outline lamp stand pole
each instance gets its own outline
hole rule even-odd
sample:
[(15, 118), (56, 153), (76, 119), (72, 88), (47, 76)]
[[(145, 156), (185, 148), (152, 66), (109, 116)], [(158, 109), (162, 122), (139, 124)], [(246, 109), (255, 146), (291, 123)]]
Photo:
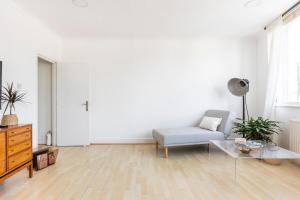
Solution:
[[(243, 103), (242, 110), (242, 115), (243, 123), (245, 123), (245, 94), (242, 98)], [(245, 134), (243, 131), (243, 138), (245, 138)]]

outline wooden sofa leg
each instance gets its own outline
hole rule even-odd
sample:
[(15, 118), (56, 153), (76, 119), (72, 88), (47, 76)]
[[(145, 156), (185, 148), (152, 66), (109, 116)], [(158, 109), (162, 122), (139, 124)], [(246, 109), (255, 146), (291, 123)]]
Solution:
[(158, 153), (159, 149), (159, 144), (160, 143), (156, 142), (156, 153)]
[(165, 154), (165, 158), (168, 158), (168, 147), (164, 147)]

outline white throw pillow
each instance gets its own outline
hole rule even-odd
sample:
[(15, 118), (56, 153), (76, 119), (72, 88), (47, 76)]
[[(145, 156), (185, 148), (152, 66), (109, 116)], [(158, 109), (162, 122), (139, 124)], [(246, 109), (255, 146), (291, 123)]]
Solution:
[(216, 131), (219, 125), (221, 124), (222, 118), (217, 118), (204, 116), (199, 126), (200, 128), (207, 129), (212, 131)]

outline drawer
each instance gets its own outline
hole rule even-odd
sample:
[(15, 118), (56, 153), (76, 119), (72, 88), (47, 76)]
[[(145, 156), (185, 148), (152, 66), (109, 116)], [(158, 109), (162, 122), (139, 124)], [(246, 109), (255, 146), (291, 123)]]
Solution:
[(8, 140), (8, 146), (10, 146), (15, 145), (27, 140), (31, 140), (31, 132), (26, 132), (13, 136), (9, 137)]
[(32, 126), (26, 126), (22, 127), (11, 130), (8, 131), (8, 135), (9, 137), (12, 136), (25, 132), (30, 132), (32, 128), (30, 127)]
[(1, 175), (6, 172), (6, 164), (5, 160), (0, 160), (0, 175)]
[(6, 140), (5, 133), (0, 133), (0, 160), (1, 160), (5, 159), (6, 155), (6, 150), (5, 152), (6, 148)]
[(27, 140), (27, 141), (20, 143), (19, 144), (8, 147), (8, 156), (10, 156), (17, 153), (29, 148), (31, 148), (31, 140)]
[(8, 157), (8, 170), (10, 170), (14, 168), (27, 161), (30, 161), (32, 158), (32, 151), (33, 150), (30, 149), (26, 150), (15, 155)]

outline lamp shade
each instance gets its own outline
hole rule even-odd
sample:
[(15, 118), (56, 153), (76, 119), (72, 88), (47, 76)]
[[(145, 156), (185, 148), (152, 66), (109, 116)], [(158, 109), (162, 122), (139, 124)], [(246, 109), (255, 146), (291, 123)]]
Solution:
[(245, 94), (249, 92), (249, 81), (247, 79), (233, 78), (228, 81), (228, 88), (231, 93), (236, 96), (242, 96), (247, 95)]

